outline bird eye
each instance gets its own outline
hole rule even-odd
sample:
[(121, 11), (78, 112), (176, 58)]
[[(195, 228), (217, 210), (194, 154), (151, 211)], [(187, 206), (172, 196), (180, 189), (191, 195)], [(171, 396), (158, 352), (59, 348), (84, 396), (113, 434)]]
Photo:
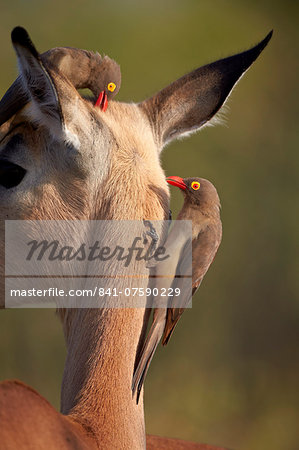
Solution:
[(110, 82), (107, 87), (110, 92), (114, 92), (115, 88), (116, 90), (116, 85), (112, 82)]
[(192, 182), (191, 184), (191, 188), (194, 190), (198, 190), (200, 187), (200, 183), (196, 182)]
[(15, 187), (20, 184), (24, 177), (26, 173), (26, 170), (22, 168), (22, 167), (18, 165), (5, 160), (0, 161), (0, 185), (8, 189)]

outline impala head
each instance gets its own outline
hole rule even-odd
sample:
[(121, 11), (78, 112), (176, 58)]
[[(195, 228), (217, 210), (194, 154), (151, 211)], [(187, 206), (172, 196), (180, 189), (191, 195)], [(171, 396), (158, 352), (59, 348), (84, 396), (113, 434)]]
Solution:
[(17, 55), (21, 75), (0, 102), (0, 219), (92, 219), (99, 218), (160, 219), (168, 215), (168, 190), (164, 175), (159, 163), (159, 154), (163, 147), (172, 140), (197, 130), (212, 119), (223, 104), (237, 81), (253, 62), (268, 43), (272, 33), (252, 49), (202, 67), (179, 79), (149, 99), (139, 104), (126, 104), (112, 101), (105, 113), (78, 94), (77, 87), (91, 87), (91, 80), (98, 71), (105, 83), (104, 91), (107, 96), (115, 94), (119, 89), (120, 73), (112, 80), (110, 71), (107, 80), (102, 57), (82, 50), (64, 49), (64, 53), (79, 52), (75, 58), (70, 53), (66, 63), (55, 63), (54, 55), (62, 49), (54, 49), (40, 56), (25, 30), (18, 27), (12, 31), (12, 42)]

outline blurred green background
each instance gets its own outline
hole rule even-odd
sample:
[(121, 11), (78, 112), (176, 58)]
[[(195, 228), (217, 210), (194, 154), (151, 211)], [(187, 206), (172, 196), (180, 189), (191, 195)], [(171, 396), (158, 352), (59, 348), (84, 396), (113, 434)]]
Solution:
[[(167, 175), (200, 176), (210, 179), (216, 186), (222, 201), (223, 241), (216, 260), (195, 297), (193, 309), (185, 313), (168, 347), (160, 348), (152, 364), (146, 385), (145, 399), (147, 432), (221, 445), (240, 450), (295, 450), (299, 448), (299, 330), (298, 271), (296, 234), (298, 229), (298, 141), (297, 137), (298, 103), (298, 1), (163, 1), (154, 0), (64, 1), (2, 1), (0, 22), (1, 56), (0, 87), (2, 95), (16, 77), (16, 60), (10, 41), (10, 31), (16, 24), (26, 27), (40, 52), (56, 46), (73, 46), (104, 52), (118, 61), (122, 67), (123, 80), (119, 100), (140, 101), (185, 73), (201, 65), (248, 48), (263, 38), (270, 29), (274, 27), (274, 36), (268, 47), (238, 85), (230, 98), (226, 126), (208, 128), (184, 141), (172, 144), (164, 151), (162, 163)], [(30, 384), (58, 408), (60, 388), (65, 352), (61, 325), (52, 310), (7, 310), (0, 313), (0, 378), (18, 378)], [(175, 216), (181, 205), (180, 192), (172, 188), (172, 208)]]

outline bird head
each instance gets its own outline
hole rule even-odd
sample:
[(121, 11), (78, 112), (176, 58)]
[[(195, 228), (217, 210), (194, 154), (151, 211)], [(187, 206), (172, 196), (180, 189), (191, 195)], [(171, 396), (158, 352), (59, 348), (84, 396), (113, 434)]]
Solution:
[(201, 178), (183, 178), (176, 176), (170, 176), (172, 177), (167, 177), (166, 181), (170, 184), (174, 186), (179, 187), (182, 191), (186, 201), (189, 203), (201, 206), (202, 208), (206, 207), (215, 206), (220, 207), (220, 202), (218, 194), (216, 189), (213, 184), (209, 181), (205, 179)]
[(121, 74), (120, 67), (115, 61), (111, 59), (107, 56), (103, 56), (101, 65), (99, 69), (98, 77), (101, 81), (96, 80), (95, 79), (96, 83), (102, 87), (102, 89), (94, 106), (98, 106), (104, 111), (106, 111), (108, 105), (108, 101), (112, 99), (119, 91), (121, 84)]

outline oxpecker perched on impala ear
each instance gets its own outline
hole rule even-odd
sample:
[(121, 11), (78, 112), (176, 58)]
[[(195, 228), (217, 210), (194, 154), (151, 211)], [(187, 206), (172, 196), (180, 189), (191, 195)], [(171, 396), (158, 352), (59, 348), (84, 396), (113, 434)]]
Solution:
[(84, 88), (89, 88), (97, 100), (95, 105), (106, 111), (108, 105), (108, 101), (114, 98), (119, 91), (121, 86), (121, 75), (120, 66), (112, 59), (106, 55), (102, 57), (99, 53), (73, 48), (58, 47), (50, 50), (41, 55), (42, 61), (46, 61), (46, 64), (51, 65), (60, 70), (66, 77), (70, 79), (77, 89)]
[[(188, 178), (184, 179), (175, 176), (166, 178), (168, 183), (178, 187), (182, 190), (184, 197), (184, 204), (176, 220), (187, 220), (192, 221), (192, 297), (199, 287), (215, 256), (222, 238), (222, 226), (220, 216), (220, 201), (215, 187), (208, 180), (200, 178)], [(171, 307), (172, 300), (169, 296), (167, 308), (158, 308), (154, 310), (153, 322), (143, 347), (133, 378), (132, 388), (133, 394), (137, 389), (137, 403), (147, 371), (158, 344), (162, 337), (162, 342), (165, 346), (170, 338), (176, 325), (190, 300), (190, 292), (183, 289), (180, 294), (179, 307)], [(170, 257), (156, 266), (154, 270), (156, 278), (155, 284), (161, 292), (161, 286), (165, 289), (166, 283), (163, 277), (166, 269), (175, 274), (179, 272), (178, 267), (184, 264), (190, 254), (188, 249), (187, 240), (191, 238), (187, 236), (177, 221), (166, 240), (165, 246)], [(169, 278), (169, 287), (174, 289), (180, 285), (181, 278)]]
[[(121, 73), (119, 65), (113, 60), (107, 56), (102, 57), (99, 53), (68, 47), (59, 47), (51, 49), (42, 54), (38, 53), (27, 32), (23, 27), (17, 27), (12, 30), (12, 42), (17, 52), (18, 46), (27, 47), (36, 58), (42, 63), (46, 70), (51, 69), (58, 71), (72, 83), (76, 89), (90, 89), (96, 100), (95, 106), (99, 106), (104, 112), (107, 108), (108, 104), (108, 100), (112, 99), (119, 91), (121, 84)], [(31, 99), (23, 86), (21, 76), (19, 76), (7, 91), (1, 100), (0, 105), (0, 123), (3, 123), (18, 111), (24, 107)]]

